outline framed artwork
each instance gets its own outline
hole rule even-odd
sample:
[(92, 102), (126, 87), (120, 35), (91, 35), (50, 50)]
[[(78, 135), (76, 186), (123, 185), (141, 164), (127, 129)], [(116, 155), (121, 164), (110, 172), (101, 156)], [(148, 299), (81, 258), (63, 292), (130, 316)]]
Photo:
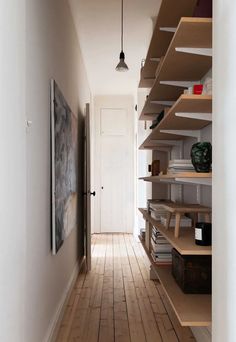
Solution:
[(63, 244), (65, 240), (76, 226), (77, 222), (78, 168), (78, 135), (77, 118), (72, 112), (63, 95), (55, 81), (51, 79), (51, 186), (51, 202), (52, 208), (51, 212), (52, 224), (52, 230), (51, 234), (52, 238), (52, 250), (53, 254), (57, 253)]

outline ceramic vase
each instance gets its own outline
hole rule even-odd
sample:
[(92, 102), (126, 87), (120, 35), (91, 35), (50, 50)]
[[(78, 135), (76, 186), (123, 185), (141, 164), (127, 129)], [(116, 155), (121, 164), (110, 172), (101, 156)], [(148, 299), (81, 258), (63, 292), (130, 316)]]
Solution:
[(209, 172), (211, 171), (212, 157), (212, 146), (210, 142), (198, 142), (193, 145), (191, 149), (191, 160), (196, 172), (203, 172), (201, 173)]

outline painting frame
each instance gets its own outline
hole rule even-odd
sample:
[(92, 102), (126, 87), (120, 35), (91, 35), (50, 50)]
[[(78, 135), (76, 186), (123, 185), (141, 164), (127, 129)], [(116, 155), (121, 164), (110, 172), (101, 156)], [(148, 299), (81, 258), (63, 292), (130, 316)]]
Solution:
[(78, 180), (78, 123), (77, 118), (71, 110), (62, 92), (54, 79), (51, 79), (50, 88), (51, 106), (50, 104), (51, 159), (51, 242), (52, 254), (56, 255), (73, 229), (76, 227), (78, 221), (77, 214)]

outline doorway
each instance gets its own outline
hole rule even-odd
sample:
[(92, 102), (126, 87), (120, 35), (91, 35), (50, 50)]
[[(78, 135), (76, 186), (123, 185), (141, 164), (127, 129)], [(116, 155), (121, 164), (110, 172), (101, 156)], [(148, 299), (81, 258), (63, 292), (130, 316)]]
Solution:
[(94, 160), (95, 184), (97, 196), (96, 195), (95, 216), (95, 233), (132, 233), (134, 228), (135, 204), (135, 155), (134, 102), (132, 96), (96, 96), (94, 103), (94, 111), (95, 133), (94, 149), (95, 153)]

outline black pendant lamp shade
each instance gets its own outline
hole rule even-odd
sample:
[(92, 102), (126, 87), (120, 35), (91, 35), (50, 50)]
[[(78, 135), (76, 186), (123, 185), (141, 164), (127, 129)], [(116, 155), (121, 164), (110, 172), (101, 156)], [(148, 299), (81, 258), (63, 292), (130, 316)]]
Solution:
[(120, 60), (117, 66), (116, 67), (116, 71), (123, 72), (130, 70), (125, 62), (125, 55), (123, 51), (123, 0), (121, 0), (121, 51), (119, 57)]

